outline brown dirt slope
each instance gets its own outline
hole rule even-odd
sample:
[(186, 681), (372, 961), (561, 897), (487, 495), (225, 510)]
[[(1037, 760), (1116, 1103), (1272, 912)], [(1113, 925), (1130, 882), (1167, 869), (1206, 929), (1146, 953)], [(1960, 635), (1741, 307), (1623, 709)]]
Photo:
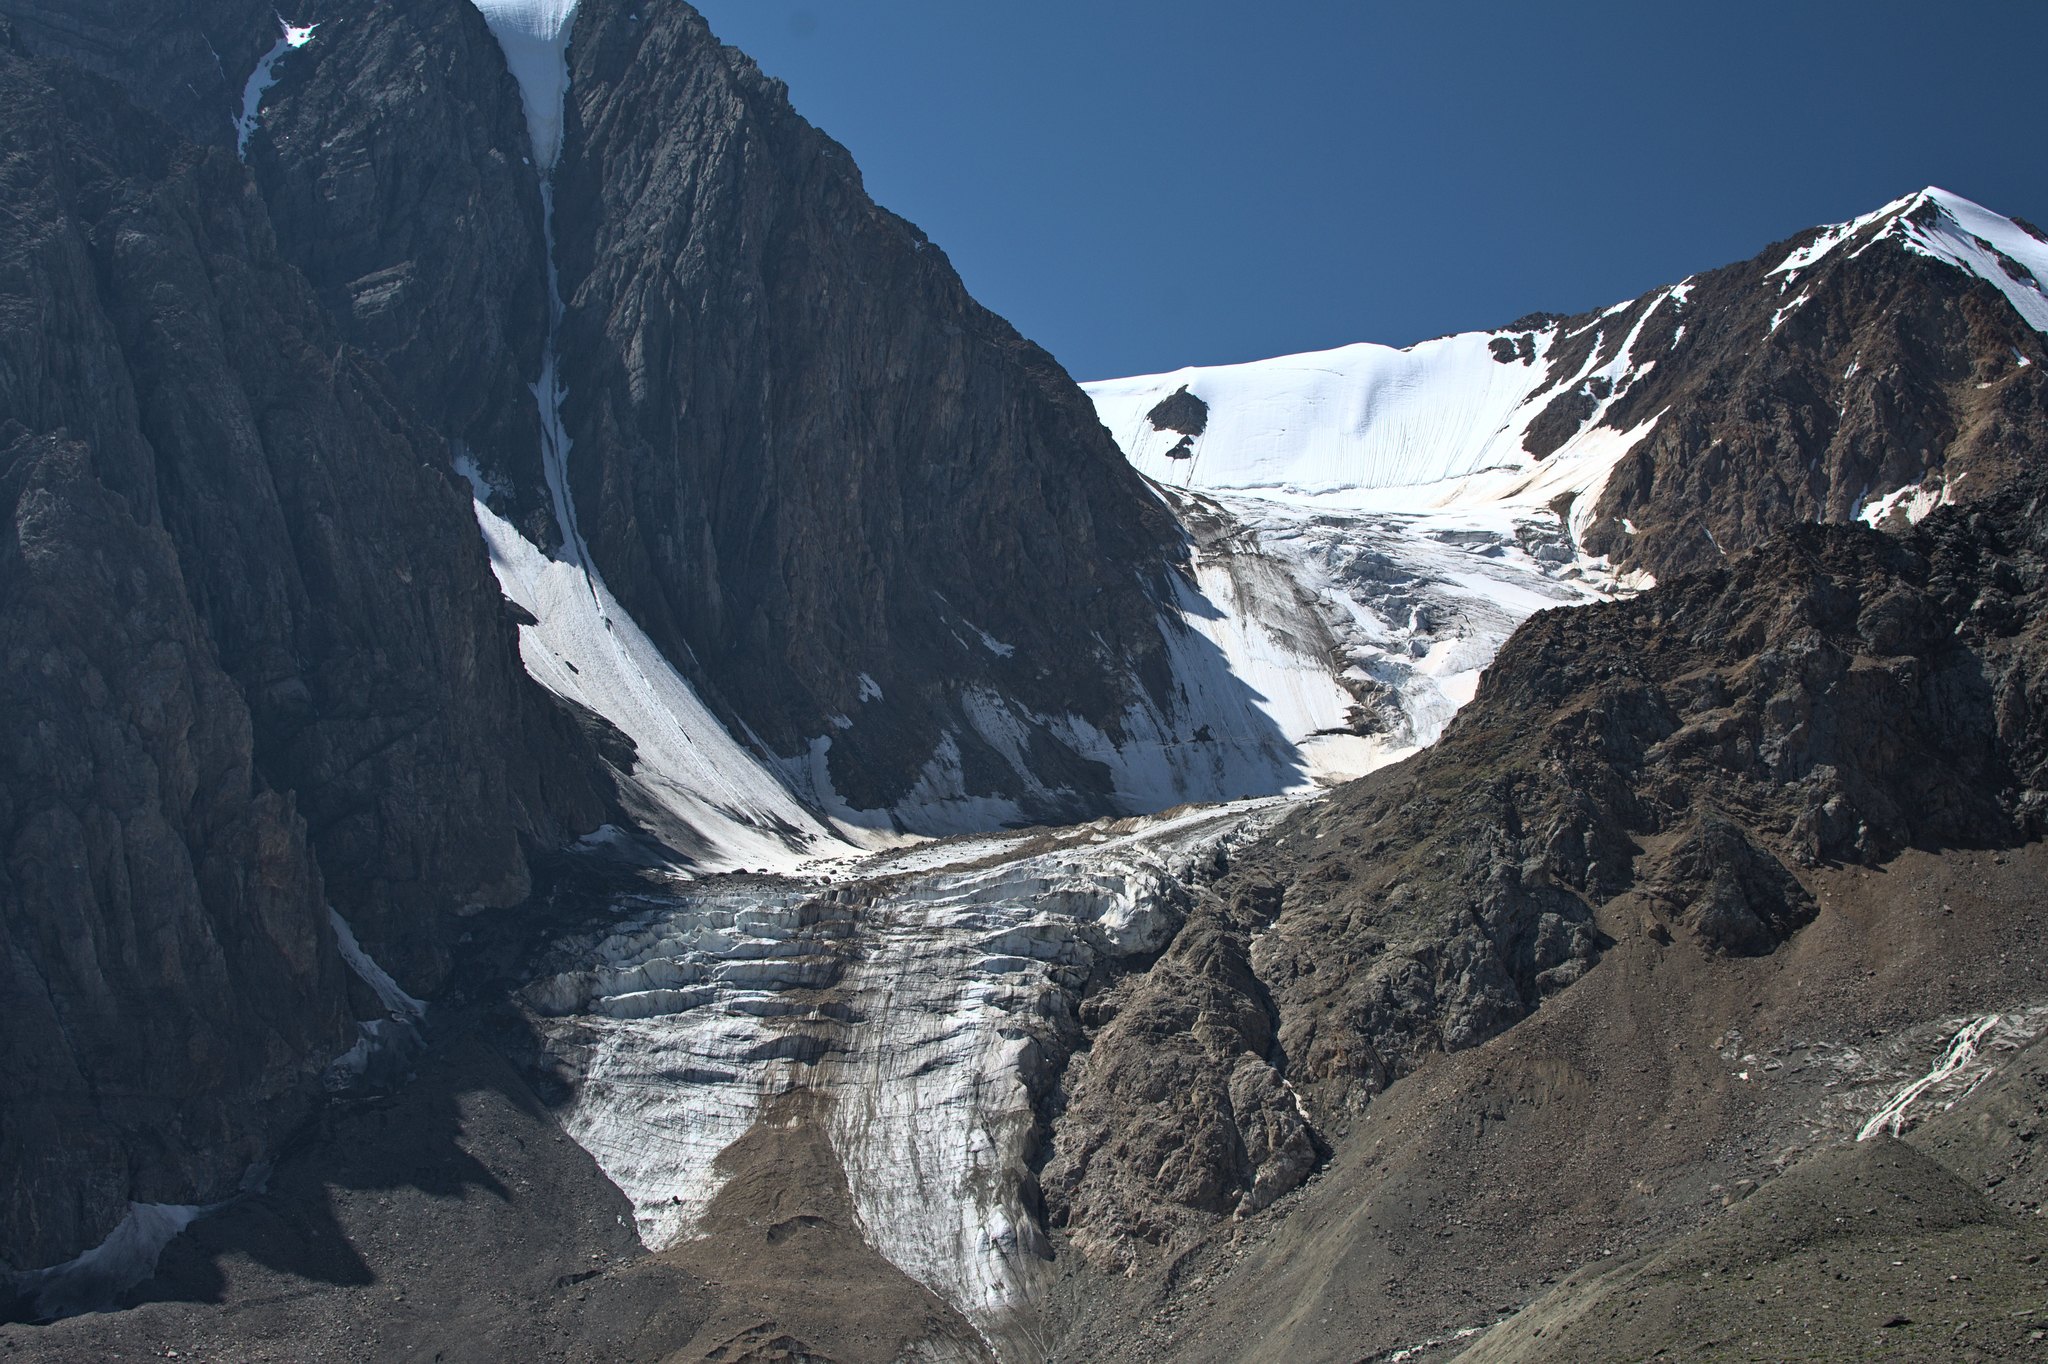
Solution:
[(1899, 1078), (1928, 1070), (1955, 1015), (2041, 1003), (2044, 707), (2044, 504), (2038, 480), (1899, 537), (1815, 526), (1625, 604), (1539, 616), (1515, 637), (1438, 747), (1295, 816), (1239, 861), (1157, 965), (1088, 1002), (1091, 1049), (1074, 1066), (1045, 1182), (1050, 1213), (1092, 1269), (1068, 1265), (1060, 1316), (1071, 1356), (1356, 1359), (1491, 1325), (1580, 1263), (1651, 1247), (1854, 1130)]

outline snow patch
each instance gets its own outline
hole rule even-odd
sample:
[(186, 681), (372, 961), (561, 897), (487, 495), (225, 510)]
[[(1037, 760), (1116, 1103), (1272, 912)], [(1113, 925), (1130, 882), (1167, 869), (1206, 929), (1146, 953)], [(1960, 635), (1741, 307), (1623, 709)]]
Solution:
[(806, 809), (761, 758), (742, 747), (606, 588), (600, 575), (564, 546), (566, 558), (550, 558), (479, 498), (472, 505), (503, 594), (536, 619), (520, 628), (521, 657), (529, 674), (551, 691), (602, 716), (634, 742), (636, 757), (630, 774), (653, 803), (685, 831), (657, 830), (700, 871), (763, 868), (793, 870), (818, 856), (842, 855), (854, 851)]
[(396, 982), (361, 946), (351, 927), (338, 912), (330, 909), (330, 921), (343, 960), (373, 993), (392, 1016), (417, 1021), (425, 1017), (427, 1005), (403, 990)]
[(1780, 264), (1768, 273), (1794, 275), (1817, 264), (1837, 247), (1874, 223), (1910, 207), (1918, 197), (1910, 195), (1893, 201), (1874, 211), (1847, 222), (1823, 228), (1812, 242), (1791, 252)]
[(231, 121), (236, 131), (237, 158), (246, 161), (248, 143), (260, 126), (260, 107), (264, 94), (278, 83), (277, 63), (289, 51), (303, 47), (310, 42), (318, 25), (295, 26), (279, 17), (281, 36), (269, 51), (260, 59), (244, 87), (241, 114)]
[(1015, 653), (1014, 646), (1001, 642), (971, 622), (966, 622), (969, 628), (979, 639), (983, 646), (998, 657), (1007, 658)]
[[(1324, 352), (1084, 384), (1102, 419), (1139, 471), (1164, 484), (1201, 491), (1236, 491), (1330, 499), (1378, 489), (1419, 486), (1469, 475), (1483, 468), (1528, 460), (1518, 447), (1526, 422), (1513, 420), (1549, 374), (1544, 359), (1556, 339), (1555, 327), (1531, 333), (1467, 333), (1400, 349), (1363, 343)], [(1207, 404), (1210, 413), (1199, 450), (1191, 461), (1168, 457), (1181, 436), (1152, 428), (1145, 414), (1182, 385)], [(1493, 340), (1531, 334), (1538, 364), (1500, 364), (1490, 348)]]
[(553, 169), (561, 148), (563, 107), (569, 82), (567, 50), (579, 0), (472, 0), (502, 48), (510, 71), (519, 85), (535, 163), (544, 177)]
[(1911, 484), (1865, 503), (1856, 514), (1857, 519), (1874, 528), (1880, 527), (1895, 515), (1904, 515), (1909, 524), (1916, 524), (1937, 507), (1952, 504), (1954, 499), (1951, 481), (1944, 476), (1937, 487), (1926, 482)]
[(330, 921), (342, 959), (384, 1007), (384, 1018), (358, 1021), (358, 1038), (350, 1048), (328, 1063), (321, 1076), (324, 1087), (331, 1092), (344, 1092), (368, 1080), (379, 1083), (401, 1080), (426, 1043), (420, 1029), (428, 1006), (408, 993), (363, 949), (348, 922), (330, 907)]
[(1809, 301), (1809, 294), (1804, 291), (1776, 310), (1767, 327), (1767, 334), (1774, 334), (1788, 316), (1795, 310)]

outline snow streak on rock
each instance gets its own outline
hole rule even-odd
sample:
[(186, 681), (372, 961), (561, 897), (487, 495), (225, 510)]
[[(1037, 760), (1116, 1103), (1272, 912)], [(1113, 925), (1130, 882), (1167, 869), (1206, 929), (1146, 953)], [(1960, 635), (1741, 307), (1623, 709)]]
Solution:
[(311, 40), (318, 25), (295, 26), (280, 18), (281, 37), (258, 62), (244, 88), (241, 114), (232, 120), (236, 133), (237, 155), (245, 161), (248, 144), (260, 125), (260, 108), (263, 97), (278, 81), (277, 63), (288, 51), (305, 46)]

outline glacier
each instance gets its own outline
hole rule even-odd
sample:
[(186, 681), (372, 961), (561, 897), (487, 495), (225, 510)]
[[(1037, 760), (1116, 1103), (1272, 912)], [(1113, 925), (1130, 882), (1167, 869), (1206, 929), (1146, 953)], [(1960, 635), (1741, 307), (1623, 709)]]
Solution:
[(1049, 1095), (1081, 1035), (1076, 1013), (1083, 989), (1098, 974), (1163, 949), (1207, 874), (1292, 807), (1284, 797), (1151, 817), (956, 840), (888, 853), (803, 878), (720, 878), (676, 891), (620, 896), (611, 925), (554, 946), (554, 965), (523, 988), (521, 1002), (573, 1090), (564, 1126), (633, 1202), (642, 1241), (658, 1249), (691, 1235), (725, 1181), (717, 1159), (783, 1095), (807, 1093), (844, 1171), (863, 1235), (885, 1257), (959, 1308), (991, 1341), (1028, 1333), (1028, 1306), (1052, 1255), (1035, 1210), (1032, 1156), (1043, 1145)]

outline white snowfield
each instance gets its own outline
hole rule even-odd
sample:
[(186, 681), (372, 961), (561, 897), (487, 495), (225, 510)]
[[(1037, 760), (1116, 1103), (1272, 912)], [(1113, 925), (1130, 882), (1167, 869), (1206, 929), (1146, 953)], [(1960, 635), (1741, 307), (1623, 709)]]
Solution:
[[(1592, 508), (1617, 462), (1655, 427), (1655, 418), (1627, 431), (1601, 424), (1612, 403), (1661, 358), (1639, 352), (1644, 324), (1661, 309), (1686, 307), (1686, 285), (1660, 290), (1630, 322), (1631, 300), (1580, 326), (1598, 333), (1585, 357), (1567, 366), (1556, 358), (1561, 327), (1450, 336), (1404, 349), (1367, 344), (1258, 362), (1083, 384), (1113, 437), (1195, 533), (1198, 602), (1183, 613), (1257, 696), (1257, 704), (1301, 755), (1301, 776), (1322, 782), (1359, 775), (1430, 744), (1475, 690), (1479, 673), (1513, 630), (1534, 610), (1601, 599), (1648, 581), (1622, 581), (1580, 547)], [(1577, 432), (1540, 462), (1522, 446), (1529, 425), (1554, 398), (1583, 386), (1599, 394)], [(1183, 389), (1207, 406), (1204, 428), (1194, 435), (1155, 426), (1149, 413)], [(1363, 713), (1377, 717), (1367, 736), (1344, 732)]]
[[(1613, 466), (1650, 428), (1620, 434), (1599, 424), (1626, 382), (1652, 368), (1660, 357), (1635, 353), (1643, 325), (1658, 308), (1685, 308), (1683, 287), (1663, 290), (1615, 345), (1626, 303), (1582, 326), (1602, 333), (1589, 355), (1568, 373), (1559, 372), (1551, 354), (1564, 337), (1556, 323), (1530, 332), (1466, 333), (1402, 349), (1363, 343), (1324, 352), (1083, 384), (1105, 425), (1140, 472), (1167, 487), (1212, 494), (1243, 494), (1325, 510), (1434, 514), (1448, 525), (1509, 531), (1518, 520), (1542, 514), (1559, 493), (1572, 492), (1590, 509)], [(1522, 447), (1528, 427), (1554, 397), (1602, 378), (1616, 385), (1563, 447), (1541, 462)], [(1208, 406), (1204, 431), (1186, 439), (1187, 457), (1174, 458), (1182, 433), (1155, 428), (1148, 415), (1157, 404), (1183, 388)], [(1531, 359), (1499, 360), (1492, 347), (1528, 337)]]

